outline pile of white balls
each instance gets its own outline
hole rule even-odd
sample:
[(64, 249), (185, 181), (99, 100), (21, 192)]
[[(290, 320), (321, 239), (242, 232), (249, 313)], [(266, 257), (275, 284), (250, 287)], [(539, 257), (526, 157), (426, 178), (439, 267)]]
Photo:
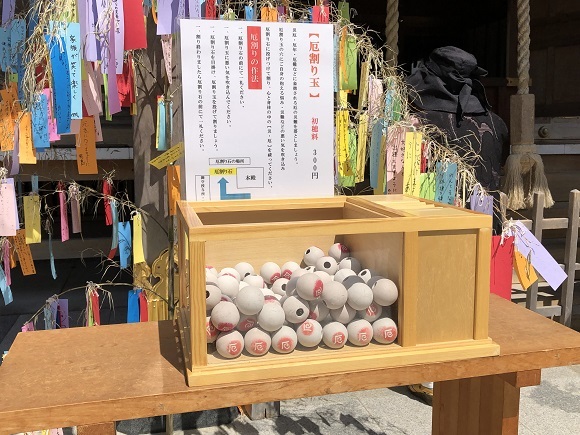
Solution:
[(218, 272), (215, 268), (206, 267), (206, 300), (207, 314), (206, 323), (207, 343), (215, 343), (217, 352), (224, 358), (237, 358), (245, 348), (249, 355), (264, 356), (271, 348), (282, 355), (292, 352), (298, 343), (307, 348), (313, 348), (323, 343), (327, 348), (340, 349), (348, 342), (355, 346), (366, 346), (372, 339), (381, 344), (390, 344), (397, 338), (397, 325), (390, 317), (390, 306), (398, 299), (398, 290), (394, 282), (367, 269), (362, 269), (359, 261), (352, 257), (348, 248), (344, 244), (336, 243), (329, 248), (327, 256), (319, 247), (312, 246), (305, 251), (303, 261), (305, 268), (291, 261), (280, 266), (272, 262), (263, 263), (258, 275), (250, 263), (242, 262), (233, 267), (227, 267)]

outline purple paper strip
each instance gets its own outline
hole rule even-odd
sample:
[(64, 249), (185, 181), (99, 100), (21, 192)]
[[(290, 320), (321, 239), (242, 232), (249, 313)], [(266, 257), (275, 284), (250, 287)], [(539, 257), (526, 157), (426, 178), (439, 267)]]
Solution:
[(93, 0), (79, 0), (78, 2), (79, 18), (81, 26), (81, 40), (83, 41), (84, 51), (84, 59), (88, 61), (95, 61), (99, 60), (99, 56), (97, 48), (96, 32), (95, 5)]
[[(110, 24), (104, 24), (102, 29), (109, 29), (109, 33), (106, 37), (106, 43), (101, 43), (101, 57), (102, 61), (101, 66), (101, 72), (104, 74), (109, 74), (110, 71), (115, 72), (114, 60), (115, 56), (115, 43), (113, 19), (113, 15), (112, 12), (107, 21)], [(102, 34), (101, 36), (103, 39), (104, 37)]]
[(115, 29), (115, 64), (116, 74), (123, 74), (124, 44), (124, 9), (122, 0), (112, 0), (114, 17)]
[(471, 210), (481, 212), (493, 216), (493, 197), (484, 192), (481, 192), (479, 187), (480, 186), (476, 185), (470, 198), (470, 206)]
[(158, 18), (157, 27), (157, 35), (165, 35), (174, 33), (174, 27), (176, 18), (177, 18), (179, 6), (179, 0), (158, 0), (157, 9)]
[(19, 160), (19, 130), (18, 125), (16, 125), (14, 131), (14, 149), (12, 155), (12, 163), (10, 171), (10, 175), (13, 176), (18, 174), (20, 169)]
[(2, 10), (2, 26), (4, 26), (14, 18), (15, 10), (15, 0), (5, 0), (3, 1)]
[(60, 327), (63, 328), (69, 328), (69, 303), (68, 299), (59, 299), (58, 302), (60, 318)]
[(530, 257), (531, 263), (536, 270), (555, 291), (562, 283), (566, 279), (567, 275), (556, 261), (535, 237), (520, 221), (516, 221), (514, 225), (516, 228), (514, 232), (516, 249), (525, 257)]
[(191, 18), (197, 19), (201, 18), (201, 4), (199, 0), (188, 0), (189, 16)]
[[(107, 84), (108, 88), (108, 101), (109, 113), (112, 115), (121, 111), (121, 106), (119, 98), (116, 73), (114, 68), (110, 68), (111, 72), (108, 76)], [(111, 27), (109, 37), (109, 45), (111, 53), (115, 53), (115, 41), (114, 30), (112, 26)]]

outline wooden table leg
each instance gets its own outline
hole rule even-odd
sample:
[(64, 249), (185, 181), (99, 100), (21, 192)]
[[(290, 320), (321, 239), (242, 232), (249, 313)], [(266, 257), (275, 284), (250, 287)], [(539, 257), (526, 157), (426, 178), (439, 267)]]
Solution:
[(116, 435), (116, 426), (115, 422), (110, 422), (108, 423), (104, 423), (88, 425), (77, 426), (77, 435)]
[(247, 405), (243, 405), (242, 408), (245, 414), (252, 420), (258, 420), (266, 418), (272, 418), (280, 416), (280, 401), (270, 402), (262, 403)]
[(432, 435), (461, 435), (465, 434), (498, 435), (518, 435), (520, 388), (540, 384), (540, 370), (531, 371), (440, 382), (434, 384)]

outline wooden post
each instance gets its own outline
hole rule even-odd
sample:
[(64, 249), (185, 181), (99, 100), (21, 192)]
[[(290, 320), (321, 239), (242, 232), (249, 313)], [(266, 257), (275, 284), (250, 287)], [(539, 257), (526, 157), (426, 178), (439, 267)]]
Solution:
[(575, 278), (579, 220), (580, 206), (580, 191), (576, 190), (572, 190), (569, 195), (568, 220), (568, 227), (566, 237), (564, 265), (567, 277), (562, 286), (561, 291), (561, 299), (560, 303), (561, 307), (560, 323), (570, 327), (572, 317), (573, 299), (574, 284)]

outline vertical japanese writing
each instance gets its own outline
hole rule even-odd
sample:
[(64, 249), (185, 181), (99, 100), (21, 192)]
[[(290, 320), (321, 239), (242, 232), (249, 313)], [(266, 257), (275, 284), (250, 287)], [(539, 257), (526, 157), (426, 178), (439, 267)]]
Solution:
[[(318, 117), (312, 117), (311, 122), (311, 141), (318, 141), (319, 121)], [(312, 169), (312, 179), (318, 179), (317, 162), (318, 164), (317, 152), (317, 148), (313, 148), (313, 155), (312, 160), (313, 164)]]
[(272, 103), (271, 80), (271, 27), (265, 27), (265, 37), (266, 41), (265, 48), (265, 70), (266, 76), (267, 98), (266, 116), (267, 138), (267, 150), (268, 172), (268, 185), (272, 188), (273, 170), (273, 156), (272, 149), (273, 145), (272, 136)]
[(213, 134), (214, 146), (217, 151), (218, 148), (218, 121), (217, 98), (217, 87), (216, 64), (216, 44), (215, 33), (210, 36), (210, 66), (211, 80), (212, 102), (212, 120)]
[(286, 166), (286, 147), (285, 114), (285, 88), (284, 67), (285, 69), (284, 60), (284, 30), (281, 26), (278, 33), (279, 37), (279, 57), (280, 93), (279, 92), (280, 100), (280, 144), (281, 150), (280, 169), (285, 172)]
[(243, 77), (244, 79), (244, 40), (242, 35), (238, 35), (238, 50), (239, 84), (240, 89), (239, 98), (240, 104), (243, 108), (245, 106), (244, 101), (244, 82)]
[(297, 28), (293, 26), (292, 31), (292, 89), (293, 101), (292, 105), (293, 119), (293, 133), (294, 155), (295, 164), (298, 164), (298, 108), (297, 65)]
[(319, 36), (321, 36), (317, 33), (309, 33), (309, 40), (310, 41), (309, 48), (309, 57), (310, 75), (309, 86), (310, 90), (309, 97), (312, 98), (319, 98), (320, 94), (319, 87), (320, 89), (319, 78), (319, 65), (320, 61)]
[(231, 92), (230, 87), (231, 83), (230, 62), (230, 42), (229, 35), (225, 35), (224, 39), (225, 57), (224, 61), (225, 71), (225, 89), (226, 111), (226, 121), (228, 125), (231, 125)]
[[(81, 97), (81, 93), (79, 90), (80, 84), (76, 78), (80, 77), (79, 70), (80, 61), (79, 52), (79, 42), (75, 34), (67, 33), (67, 37), (69, 38), (70, 56), (70, 73), (71, 83), (70, 83), (72, 92), (71, 95), (71, 108), (82, 107), (78, 101)], [(71, 119), (78, 119), (82, 118), (82, 114), (75, 111), (71, 112)]]
[[(247, 30), (248, 46), (248, 88), (257, 90), (262, 89), (262, 72), (261, 63), (262, 59), (261, 52), (262, 49), (261, 44), (261, 27), (253, 26), (248, 26)], [(270, 27), (266, 27), (266, 32), (270, 31)]]
[(204, 142), (203, 109), (203, 84), (202, 67), (201, 44), (201, 34), (198, 29), (198, 33), (196, 33), (196, 54), (197, 76), (197, 91), (198, 118), (199, 140), (199, 145), (202, 151), (205, 150)]

